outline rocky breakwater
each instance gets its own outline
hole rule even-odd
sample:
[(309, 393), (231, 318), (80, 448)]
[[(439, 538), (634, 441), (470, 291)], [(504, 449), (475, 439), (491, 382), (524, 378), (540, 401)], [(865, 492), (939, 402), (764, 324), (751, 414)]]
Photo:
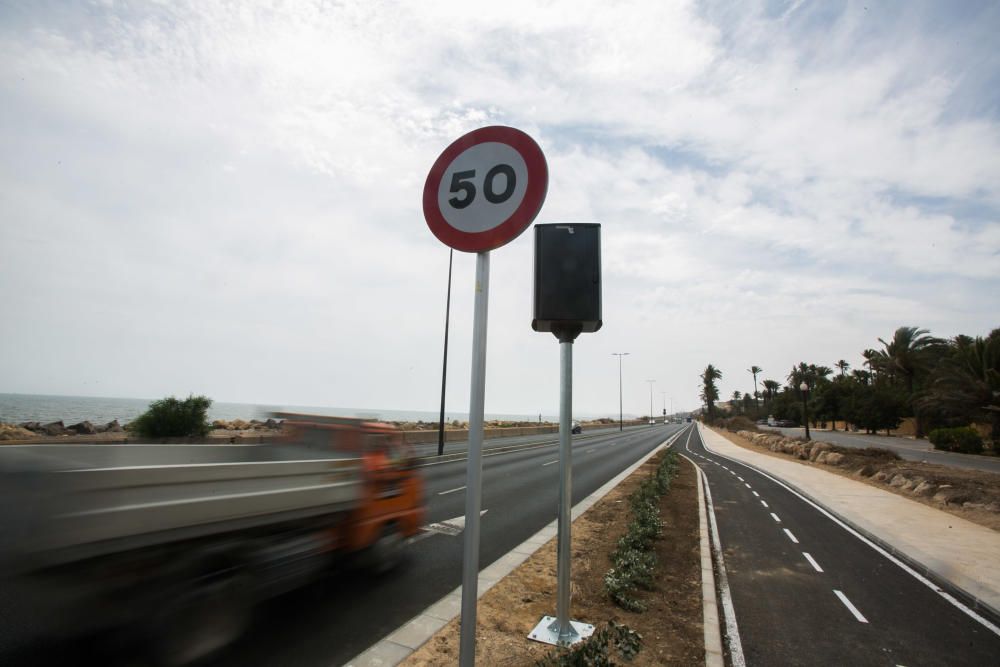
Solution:
[(89, 421), (84, 421), (66, 426), (63, 420), (53, 422), (43, 423), (36, 421), (29, 421), (18, 424), (0, 423), (0, 440), (21, 440), (49, 436), (93, 435), (107, 433), (119, 433), (124, 430), (117, 419), (105, 424), (94, 424)]
[(835, 467), (844, 474), (864, 479), (870, 483), (886, 487), (890, 490), (945, 509), (958, 509), (984, 512), (994, 515), (1000, 514), (1000, 474), (955, 468), (919, 462), (904, 461), (891, 451), (875, 448), (857, 449), (835, 446), (827, 443), (801, 440), (773, 434), (741, 430), (736, 434), (757, 446), (804, 461)]

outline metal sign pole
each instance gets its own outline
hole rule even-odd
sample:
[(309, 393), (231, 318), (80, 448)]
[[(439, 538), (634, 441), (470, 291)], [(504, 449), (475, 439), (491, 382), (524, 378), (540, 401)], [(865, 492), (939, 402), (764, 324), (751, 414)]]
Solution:
[(573, 644), (578, 634), (569, 621), (570, 598), (571, 494), (572, 455), (571, 444), (572, 382), (572, 363), (573, 341), (560, 341), (560, 372), (560, 472), (557, 551), (557, 620), (550, 629), (558, 632), (558, 643), (564, 645)]
[(465, 525), (464, 538), (460, 644), (460, 667), (472, 667), (475, 663), (475, 637), (477, 605), (478, 564), (479, 560), (482, 460), (482, 446), (484, 435), (484, 413), (487, 328), (490, 252), (477, 253), (470, 402)]

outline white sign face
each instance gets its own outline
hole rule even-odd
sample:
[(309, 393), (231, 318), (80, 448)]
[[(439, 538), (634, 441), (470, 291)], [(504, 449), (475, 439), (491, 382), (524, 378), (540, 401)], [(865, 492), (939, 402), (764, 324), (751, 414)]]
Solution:
[(437, 192), (438, 207), (447, 224), (465, 233), (481, 233), (497, 227), (509, 219), (524, 200), (528, 181), (528, 169), (520, 153), (509, 145), (497, 142), (485, 142), (470, 147), (461, 153), (446, 167)]

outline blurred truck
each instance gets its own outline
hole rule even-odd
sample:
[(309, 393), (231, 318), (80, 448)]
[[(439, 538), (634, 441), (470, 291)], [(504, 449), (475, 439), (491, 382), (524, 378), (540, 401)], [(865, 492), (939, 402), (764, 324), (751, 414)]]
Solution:
[(62, 637), (106, 633), (124, 639), (162, 664), (185, 664), (212, 653), (236, 639), (248, 625), (255, 604), (309, 583), (334, 567), (347, 565), (382, 574), (399, 563), (405, 539), (419, 532), (425, 513), (423, 484), (400, 432), (391, 425), (357, 419), (277, 413), (284, 420), (281, 441), (262, 445), (46, 445), (0, 447), (0, 618), (0, 651), (40, 637)]

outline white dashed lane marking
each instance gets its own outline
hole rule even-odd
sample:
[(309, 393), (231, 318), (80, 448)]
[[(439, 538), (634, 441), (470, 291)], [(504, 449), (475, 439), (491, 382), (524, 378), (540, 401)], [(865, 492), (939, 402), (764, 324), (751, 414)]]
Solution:
[(842, 592), (838, 590), (833, 591), (842, 602), (860, 623), (868, 623), (867, 619), (859, 611)]
[(774, 521), (780, 523), (781, 521), (781, 519), (776, 514), (772, 512), (770, 514)]
[(820, 566), (810, 554), (806, 552), (803, 552), (803, 555), (817, 572), (822, 573), (823, 569)]
[(784, 529), (783, 529), (785, 533), (788, 537), (793, 543), (798, 544), (799, 542), (792, 532), (788, 529), (786, 528)]

